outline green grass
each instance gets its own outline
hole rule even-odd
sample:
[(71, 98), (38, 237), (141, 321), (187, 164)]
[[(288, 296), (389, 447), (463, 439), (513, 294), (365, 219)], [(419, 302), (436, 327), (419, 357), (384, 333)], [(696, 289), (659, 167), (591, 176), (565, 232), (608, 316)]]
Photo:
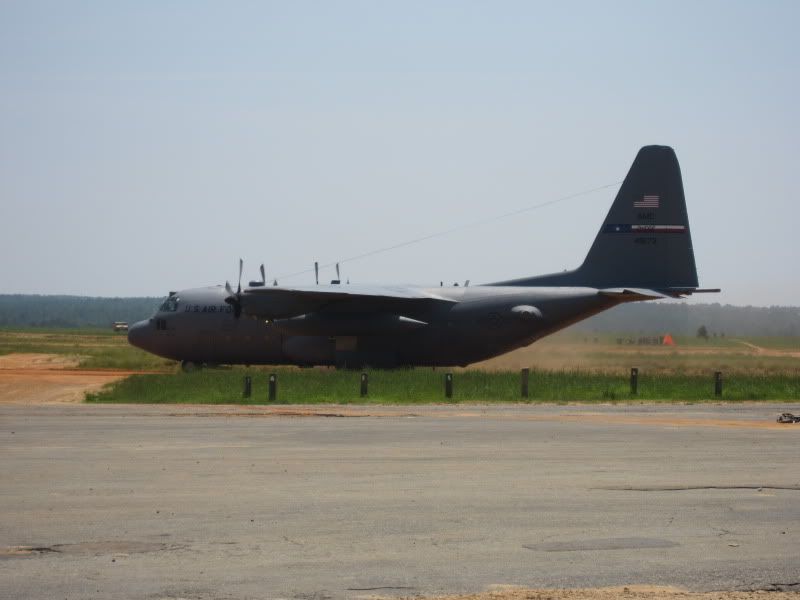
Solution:
[(150, 354), (128, 344), (126, 335), (108, 330), (86, 329), (55, 329), (45, 330), (0, 330), (0, 355), (15, 353), (33, 353), (56, 354), (78, 358), (78, 368), (93, 369), (163, 370), (173, 370), (176, 363)]
[(82, 353), (78, 367), (82, 369), (118, 369), (142, 371), (173, 371), (177, 369), (177, 362), (156, 356), (131, 346), (108, 348), (101, 352)]
[(125, 337), (124, 332), (115, 332), (109, 327), (78, 327), (74, 328), (58, 327), (14, 327), (0, 326), (0, 334), (50, 334), (59, 335), (82, 336)]
[[(800, 358), (791, 351), (800, 351), (800, 337), (763, 337), (700, 339), (693, 336), (675, 336), (679, 346), (672, 347), (617, 344), (617, 338), (637, 338), (632, 334), (600, 334), (596, 336), (565, 332), (547, 338), (526, 349), (498, 358), (490, 369), (514, 369), (518, 366), (538, 366), (543, 369), (562, 370), (578, 369), (619, 373), (631, 366), (639, 366), (643, 371), (670, 374), (700, 374), (718, 369), (728, 373), (783, 375), (797, 375), (800, 371)], [(151, 371), (156, 370), (175, 371), (176, 363), (152, 355), (129, 345), (125, 334), (112, 332), (110, 328), (56, 329), (0, 329), (0, 355), (18, 352), (56, 354), (77, 357), (79, 368), (96, 369), (108, 368)], [(514, 356), (521, 352), (527, 357), (519, 365), (505, 363), (506, 358)], [(774, 352), (758, 353), (740, 342), (744, 341)]]
[[(521, 402), (519, 372), (496, 372), (464, 371), (454, 373), (454, 393), (452, 399), (444, 398), (444, 370), (418, 369), (369, 372), (369, 396), (361, 399), (359, 392), (360, 372), (325, 369), (287, 369), (272, 369), (277, 375), (277, 403), (318, 404), (324, 403), (361, 404), (404, 404), (478, 402)], [(87, 395), (87, 402), (146, 403), (250, 404), (267, 404), (267, 371), (237, 368), (162, 375), (136, 375), (111, 385), (97, 393)], [(713, 375), (640, 375), (638, 395), (631, 395), (627, 374), (550, 371), (532, 371), (528, 402), (574, 402), (686, 401), (691, 402), (721, 400), (713, 395)], [(742, 375), (725, 379), (722, 400), (800, 400), (800, 378), (783, 375)], [(247, 399), (242, 397), (244, 375), (253, 377), (253, 395)]]

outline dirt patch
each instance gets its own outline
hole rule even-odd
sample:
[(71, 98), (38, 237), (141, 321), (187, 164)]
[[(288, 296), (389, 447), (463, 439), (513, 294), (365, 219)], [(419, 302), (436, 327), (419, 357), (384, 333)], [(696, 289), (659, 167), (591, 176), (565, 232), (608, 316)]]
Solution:
[[(268, 405), (255, 406), (217, 405), (210, 409), (201, 407), (201, 405), (183, 405), (169, 414), (169, 416), (214, 417), (241, 417), (245, 418), (274, 417), (298, 418), (307, 417), (350, 418), (379, 417), (416, 417), (421, 415), (401, 408), (388, 408), (378, 407), (374, 410), (357, 407), (350, 408), (337, 405), (310, 406), (280, 407)], [(458, 416), (449, 414), (445, 416)]]
[(707, 600), (800, 600), (800, 591), (773, 591), (781, 588), (771, 588), (767, 590), (746, 591), (689, 592), (678, 588), (637, 585), (623, 587), (576, 589), (532, 589), (509, 586), (496, 586), (489, 591), (477, 594), (432, 596), (428, 597), (413, 596), (414, 600), (618, 600), (672, 600), (676, 599)]
[(13, 546), (0, 549), (0, 558), (7, 558), (58, 554), (67, 555), (71, 554), (78, 555), (93, 555), (97, 556), (106, 554), (125, 555), (152, 552), (157, 552), (174, 548), (162, 543), (158, 543), (131, 541), (97, 541), (95, 542), (84, 542), (68, 544), (57, 544), (49, 546)]
[(0, 404), (16, 403), (29, 404), (44, 404), (82, 401), (86, 392), (98, 390), (107, 384), (136, 373), (135, 371), (119, 370), (76, 370), (79, 359), (75, 357), (49, 354), (27, 354), (20, 353), (0, 356)]
[(733, 369), (741, 372), (762, 371), (766, 369), (780, 372), (797, 369), (797, 360), (800, 354), (795, 348), (772, 348), (764, 347), (742, 340), (733, 340), (723, 345), (647, 346), (643, 345), (611, 344), (606, 341), (598, 343), (561, 338), (554, 336), (494, 358), (473, 364), (468, 368), (488, 371), (511, 370), (534, 367), (545, 370), (587, 370), (605, 372), (624, 372), (632, 366), (645, 367), (649, 373), (661, 372), (704, 373), (724, 365), (727, 371)]
[(553, 420), (595, 422), (611, 424), (663, 426), (668, 427), (706, 427), (743, 429), (764, 429), (790, 431), (800, 431), (800, 428), (780, 424), (773, 420), (765, 421), (738, 419), (698, 418), (690, 418), (674, 416), (647, 415), (595, 414), (578, 414), (574, 415), (553, 415)]
[(762, 420), (752, 419), (722, 419), (712, 416), (685, 417), (675, 414), (628, 414), (593, 412), (580, 412), (565, 407), (565, 413), (537, 413), (534, 407), (528, 406), (506, 413), (488, 413), (479, 405), (449, 409), (436, 406), (433, 411), (427, 406), (404, 407), (400, 406), (316, 405), (212, 405), (184, 405), (171, 405), (169, 416), (182, 417), (281, 418), (313, 418), (328, 417), (351, 418), (397, 418), (478, 419), (578, 423), (597, 423), (639, 426), (676, 427), (704, 427), (742, 429), (777, 430), (800, 433), (800, 425), (779, 424), (772, 418)]
[(733, 341), (750, 349), (757, 355), (772, 356), (786, 356), (794, 358), (800, 358), (800, 352), (791, 350), (767, 348), (742, 340), (734, 339)]
[(31, 353), (14, 353), (0, 356), (0, 370), (13, 369), (58, 369), (73, 368), (77, 367), (81, 357), (55, 354)]

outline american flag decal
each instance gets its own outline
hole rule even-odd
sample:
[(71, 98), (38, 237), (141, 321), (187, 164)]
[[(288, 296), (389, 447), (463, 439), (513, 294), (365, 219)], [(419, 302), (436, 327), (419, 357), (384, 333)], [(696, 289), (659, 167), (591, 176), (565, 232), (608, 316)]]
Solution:
[(634, 200), (633, 204), (634, 208), (659, 208), (660, 196), (656, 194), (644, 194), (641, 200)]

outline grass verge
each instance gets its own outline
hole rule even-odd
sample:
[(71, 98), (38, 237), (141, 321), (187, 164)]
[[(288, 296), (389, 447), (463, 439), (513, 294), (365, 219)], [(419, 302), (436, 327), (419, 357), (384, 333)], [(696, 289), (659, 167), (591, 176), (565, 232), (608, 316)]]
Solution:
[[(766, 400), (800, 400), (800, 378), (784, 375), (737, 375), (724, 380), (722, 397), (714, 396), (713, 375), (640, 375), (637, 395), (631, 395), (628, 377), (605, 373), (550, 371), (531, 371), (528, 399), (521, 398), (519, 373), (470, 371), (454, 373), (453, 398), (445, 398), (445, 370), (418, 369), (369, 372), (369, 392), (367, 397), (360, 397), (360, 372), (326, 369), (273, 369), (277, 379), (277, 404), (403, 404), (481, 402), (623, 402), (652, 401), (679, 402)], [(160, 375), (135, 375), (111, 385), (96, 393), (87, 394), (87, 402), (102, 403), (270, 404), (267, 398), (267, 371), (238, 368)], [(252, 397), (243, 398), (243, 379), (246, 374), (252, 377)]]
[(33, 353), (54, 354), (77, 357), (79, 361), (78, 367), (88, 369), (164, 370), (171, 370), (175, 368), (176, 362), (153, 355), (128, 344), (126, 335), (105, 330), (84, 329), (80, 330), (21, 330), (14, 331), (0, 330), (0, 355), (15, 353)]

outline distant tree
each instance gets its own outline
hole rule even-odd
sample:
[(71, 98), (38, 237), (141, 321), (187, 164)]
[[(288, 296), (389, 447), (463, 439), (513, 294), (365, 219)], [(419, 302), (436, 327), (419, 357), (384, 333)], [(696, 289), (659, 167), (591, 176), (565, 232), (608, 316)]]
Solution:
[(152, 315), (160, 300), (156, 298), (141, 297), (137, 298), (95, 298), (71, 296), (13, 295), (0, 295), (0, 327), (110, 327), (113, 321), (126, 321), (130, 323), (147, 318)]
[(706, 340), (708, 340), (709, 336), (708, 331), (705, 325), (702, 325), (698, 328), (697, 333), (697, 337), (702, 338)]

